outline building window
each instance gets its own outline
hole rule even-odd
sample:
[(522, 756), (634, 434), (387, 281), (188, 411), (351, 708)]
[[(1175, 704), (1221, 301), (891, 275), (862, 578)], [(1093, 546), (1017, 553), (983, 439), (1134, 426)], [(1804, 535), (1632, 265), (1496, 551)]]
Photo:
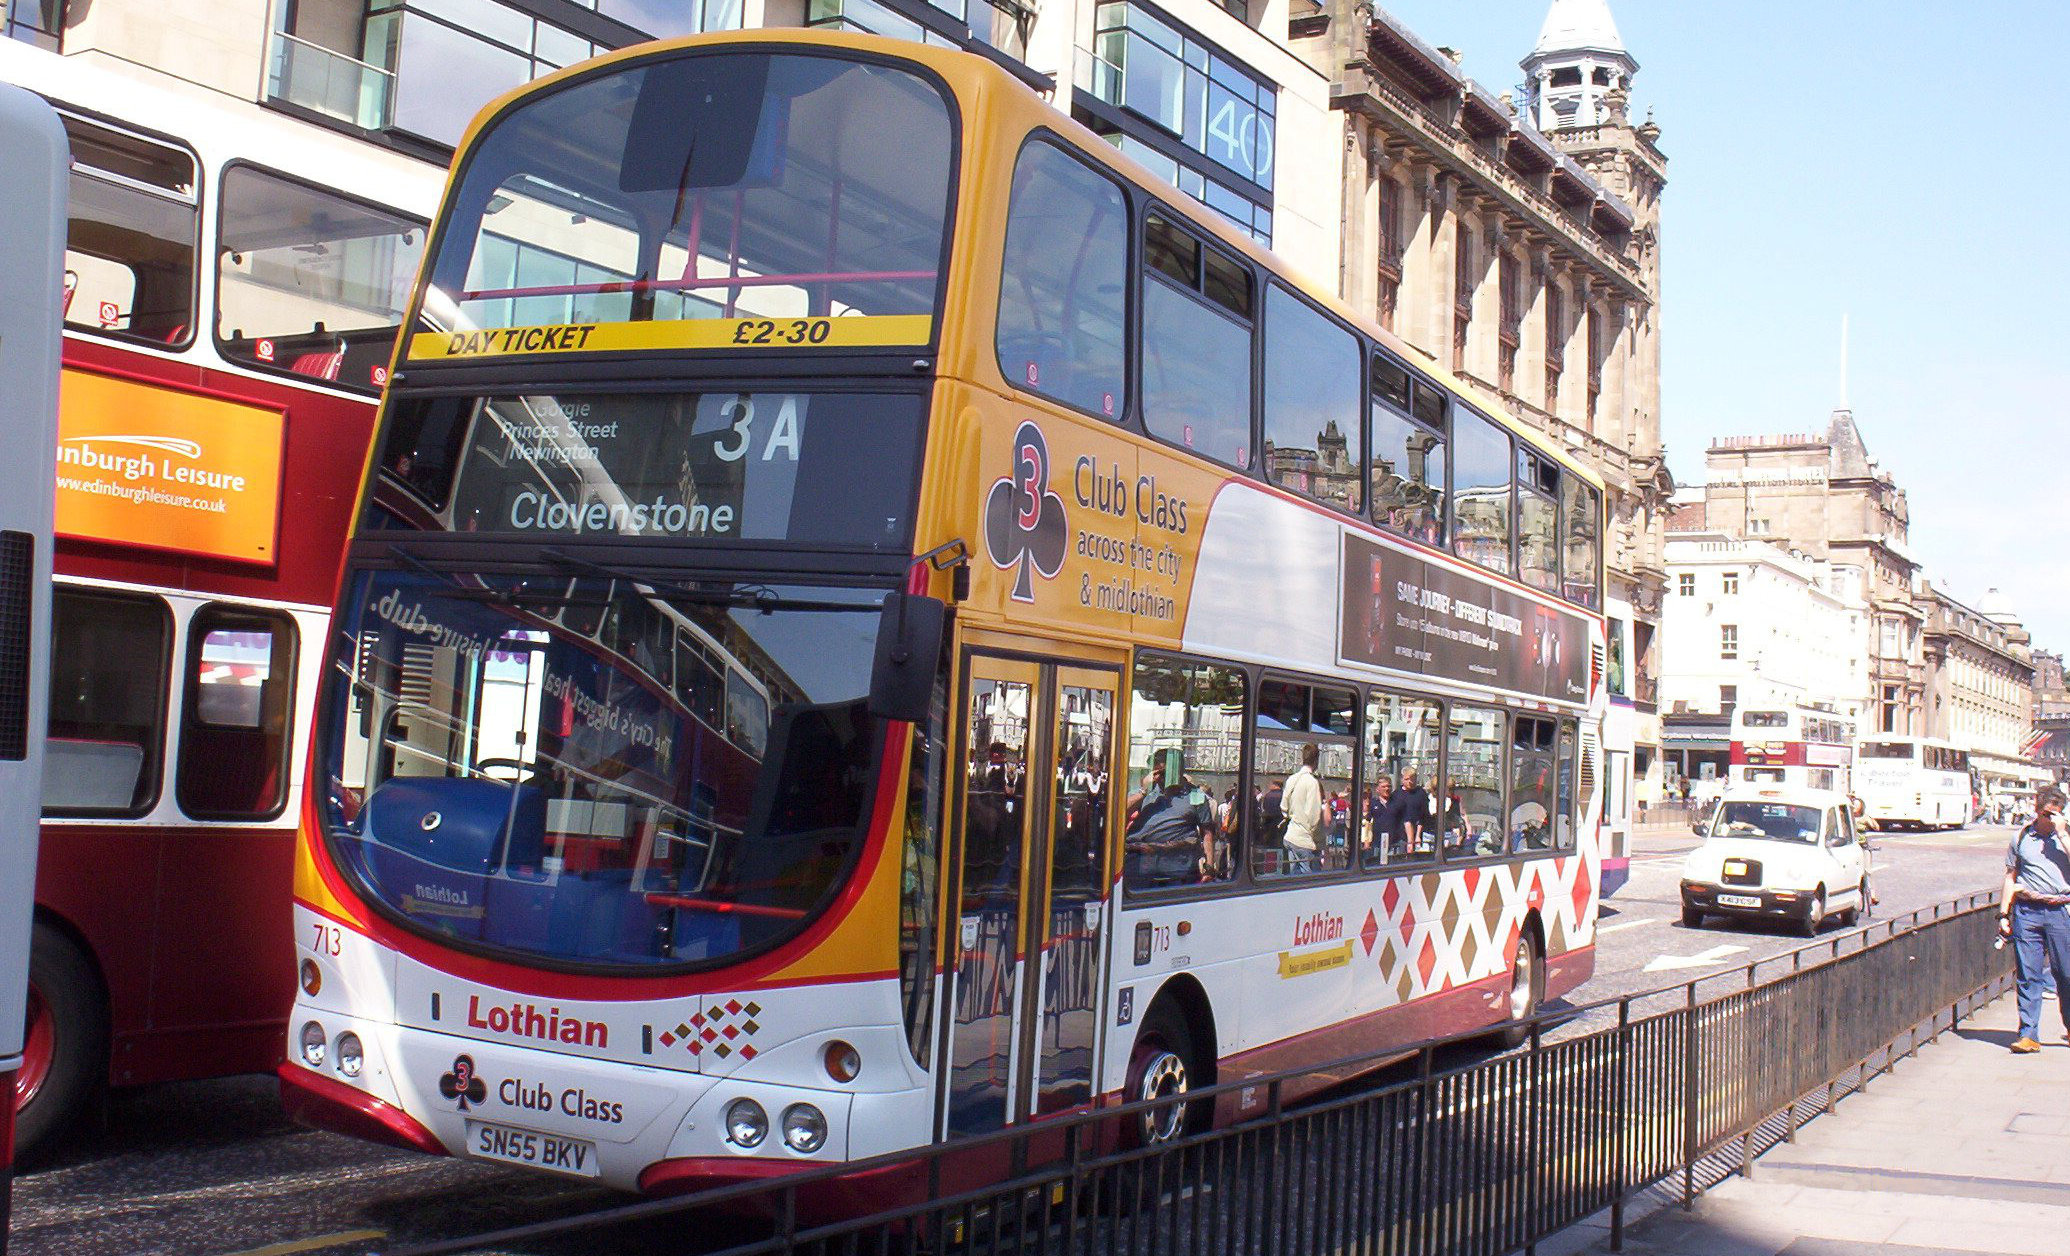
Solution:
[(1739, 640), (1738, 626), (1733, 624), (1725, 624), (1720, 626), (1720, 659), (1725, 660), (1734, 660), (1738, 658)]
[(1276, 87), (1145, 5), (1112, 2), (1097, 8), (1094, 52), (1081, 55), (1078, 79), (1080, 120), (1269, 246), (1271, 233), (1270, 200), (1274, 178)]
[(1885, 733), (1893, 733), (1897, 731), (1898, 715), (1898, 687), (1894, 685), (1883, 685), (1882, 690), (1880, 725), (1881, 731)]
[(1545, 289), (1546, 331), (1544, 408), (1549, 413), (1557, 414), (1567, 335), (1563, 293), (1557, 285), (1548, 283)]
[(1382, 177), (1378, 181), (1378, 243), (1381, 262), (1398, 273), (1404, 251), (1402, 233), (1401, 194), (1400, 185), (1391, 178)]
[(67, 0), (6, 0), (4, 10), (5, 35), (53, 51), (59, 51), (66, 18)]
[[(874, 0), (809, 0), (806, 25), (871, 33), (939, 46), (962, 47), (971, 42), (992, 48), (1025, 63), (1027, 39), (1033, 23), (1033, 9), (1005, 0), (997, 4), (984, 0), (908, 0), (904, 4)], [(729, 10), (731, 21), (710, 21), (704, 26), (685, 25), (675, 13), (678, 6), (671, 0), (601, 0), (601, 10), (641, 29), (659, 35), (739, 27), (740, 0), (706, 0), (708, 8)], [(697, 5), (680, 6), (694, 12)]]
[(1736, 709), (1738, 698), (1738, 687), (1734, 685), (1721, 685), (1719, 689), (1720, 711), (1729, 715)]
[(1602, 386), (1603, 368), (1607, 338), (1603, 311), (1597, 307), (1591, 307), (1588, 312), (1588, 345), (1586, 412), (1591, 426), (1597, 420)]
[(1686, 597), (1693, 597), (1695, 593), (1695, 577), (1693, 573), (1680, 573), (1678, 577), (1677, 587), (1679, 596)]
[(1771, 522), (1768, 518), (1755, 517), (1748, 520), (1748, 531), (1750, 535), (1763, 536), (1771, 534)]
[(1473, 238), (1471, 230), (1463, 221), (1456, 228), (1455, 261), (1453, 370), (1457, 373), (1465, 372), (1471, 320), (1474, 284), (1473, 265)]
[(1500, 303), (1499, 318), (1499, 380), (1502, 391), (1513, 391), (1516, 357), (1520, 345), (1524, 303), (1524, 269), (1516, 258), (1505, 252), (1498, 256), (1498, 280)]
[(1740, 577), (1737, 571), (1729, 571), (1722, 574), (1722, 592), (1726, 595), (1735, 595), (1739, 593)]

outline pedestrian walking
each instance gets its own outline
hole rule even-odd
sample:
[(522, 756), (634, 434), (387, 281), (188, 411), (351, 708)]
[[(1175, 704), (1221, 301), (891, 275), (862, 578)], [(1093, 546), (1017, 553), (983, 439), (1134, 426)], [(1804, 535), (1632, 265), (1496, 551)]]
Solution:
[[(2038, 1051), (2045, 972), (2052, 969), (2057, 988), (2070, 981), (2070, 835), (2063, 820), (2064, 793), (2048, 787), (2037, 796), (2035, 821), (2020, 831), (2007, 850), (1998, 932), (2015, 943), (2019, 1036), (2011, 1045), (2012, 1052), (2026, 1055)], [(2070, 1032), (2070, 1000), (2057, 1000), (2066, 1030)]]

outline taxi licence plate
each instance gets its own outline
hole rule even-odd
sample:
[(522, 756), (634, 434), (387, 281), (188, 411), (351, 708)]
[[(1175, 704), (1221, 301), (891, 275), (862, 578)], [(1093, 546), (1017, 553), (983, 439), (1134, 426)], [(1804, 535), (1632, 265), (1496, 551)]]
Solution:
[(595, 1143), (591, 1141), (471, 1120), (467, 1124), (467, 1147), (471, 1156), (585, 1177), (599, 1176)]
[(1720, 906), (1756, 908), (1761, 907), (1761, 899), (1757, 896), (1726, 894), (1721, 893), (1716, 896), (1716, 901)]

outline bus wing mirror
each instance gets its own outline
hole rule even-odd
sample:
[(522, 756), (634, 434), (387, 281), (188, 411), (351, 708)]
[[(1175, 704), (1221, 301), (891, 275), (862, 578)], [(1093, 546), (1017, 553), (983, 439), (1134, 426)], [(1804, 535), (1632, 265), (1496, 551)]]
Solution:
[(924, 722), (928, 717), (933, 703), (937, 669), (947, 629), (947, 606), (943, 600), (923, 595), (893, 592), (885, 598), (878, 632), (869, 697), (869, 712), (883, 719)]

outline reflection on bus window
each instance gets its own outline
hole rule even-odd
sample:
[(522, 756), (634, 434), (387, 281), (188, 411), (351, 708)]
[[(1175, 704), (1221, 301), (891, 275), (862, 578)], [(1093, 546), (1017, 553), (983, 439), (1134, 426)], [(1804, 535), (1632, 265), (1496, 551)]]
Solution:
[(1554, 845), (1554, 818), (1560, 813), (1556, 793), (1555, 723), (1551, 718), (1520, 715), (1512, 718), (1508, 812), (1507, 850), (1512, 853), (1548, 850)]
[(402, 216), (241, 164), (224, 171), (218, 241), (217, 341), (225, 356), (257, 366), (280, 369), (364, 390), (377, 390), (387, 366), (423, 248), (423, 225)]
[(1124, 368), (1129, 215), (1119, 186), (1050, 144), (1034, 143), (1025, 150), (1017, 166), (1005, 238), (996, 344), (999, 365), (1007, 382), (1109, 419), (1120, 419), (1125, 405)]
[(1235, 875), (1245, 829), (1237, 793), (1248, 677), (1238, 669), (1146, 652), (1137, 658), (1129, 728), (1123, 876), (1128, 890), (1137, 891), (1228, 880)]
[(176, 794), (183, 811), (200, 819), (260, 819), (276, 815), (286, 801), (293, 708), (294, 621), (284, 615), (212, 606), (196, 614), (189, 627), (186, 710), (181, 733)]
[(140, 815), (150, 809), (158, 794), (158, 774), (170, 669), (171, 612), (160, 599), (59, 587), (54, 592), (43, 810), (49, 815)]
[[(363, 574), (344, 601), (338, 724), (325, 739), (332, 835), (345, 866), (413, 926), (467, 943), (549, 959), (629, 967), (707, 961), (770, 944), (806, 926), (840, 882), (863, 838), (878, 766), (879, 727), (865, 709), (881, 594), (859, 589), (706, 585), (677, 595), (627, 580), (477, 577), (466, 582), (413, 571)], [(685, 640), (715, 678), (690, 703), (678, 663)]]
[(1364, 443), (1360, 411), (1360, 345), (1354, 334), (1275, 284), (1267, 288), (1263, 394), (1264, 472), (1271, 482), (1354, 513), (1360, 510), (1364, 495), (1356, 453)]
[(1412, 698), (1376, 691), (1367, 700), (1363, 779), (1366, 789), (1363, 845), (1367, 865), (1402, 864), (1436, 857), (1438, 837), (1436, 799), (1443, 797), (1439, 777), (1439, 749), (1442, 736), (1441, 710), (1438, 701)]
[(1509, 435), (1491, 421), (1462, 409), (1456, 412), (1454, 436), (1454, 551), (1490, 571), (1509, 573), (1512, 528), (1511, 485), (1514, 465)]
[[(1356, 695), (1353, 691), (1270, 679), (1260, 685), (1260, 703), (1252, 749), (1254, 791), (1249, 828), (1259, 836), (1252, 846), (1253, 874), (1261, 877), (1300, 875), (1341, 870), (1350, 866), (1356, 808), (1352, 801)], [(1305, 772), (1311, 776), (1320, 801), (1319, 818), (1310, 826), (1287, 801), (1294, 779)]]
[(193, 334), (199, 222), (195, 161), (187, 152), (67, 115), (63, 119), (72, 152), (64, 284), (66, 325), (163, 346), (185, 345)]
[(1598, 574), (1601, 549), (1601, 499), (1599, 491), (1570, 473), (1562, 473), (1563, 499), (1561, 505), (1563, 594), (1568, 600), (1585, 607), (1594, 608), (1598, 603)]
[[(1447, 510), (1445, 495), (1446, 463), (1442, 396), (1410, 377), (1404, 368), (1376, 353), (1371, 374), (1372, 394), (1368, 462), (1375, 522), (1430, 546), (1442, 544)], [(1419, 422), (1410, 417), (1412, 386), (1419, 400), (1435, 399), (1435, 424)]]
[(1455, 705), (1450, 708), (1447, 740), (1445, 792), (1440, 823), (1442, 846), (1447, 859), (1464, 859), (1499, 854), (1504, 849), (1503, 768), (1507, 716), (1499, 709)]
[[(881, 65), (767, 51), (687, 52), (536, 96), (500, 118), (458, 170), (453, 227), (433, 262), (423, 330), (741, 317), (929, 316), (935, 309), (955, 150), (951, 112), (940, 90), (913, 73)], [(931, 334), (922, 318), (902, 343), (920, 343)]]

